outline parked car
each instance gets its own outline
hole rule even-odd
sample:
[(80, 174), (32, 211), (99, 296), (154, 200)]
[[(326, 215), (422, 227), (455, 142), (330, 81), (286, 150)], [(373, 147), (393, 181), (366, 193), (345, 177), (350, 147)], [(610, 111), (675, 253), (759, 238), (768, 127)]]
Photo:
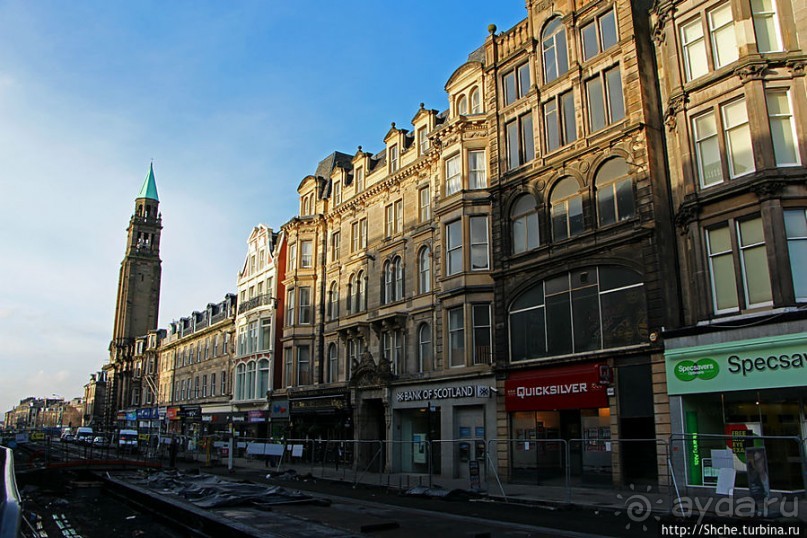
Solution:
[(90, 445), (95, 437), (93, 433), (93, 429), (89, 427), (79, 427), (77, 429), (75, 438), (77, 442)]
[(110, 446), (110, 442), (106, 437), (102, 436), (95, 436), (92, 442), (92, 446), (96, 448), (105, 448)]
[(123, 429), (119, 431), (118, 440), (118, 448), (132, 451), (136, 451), (138, 447), (138, 433), (136, 430), (128, 429)]
[(76, 441), (73, 435), (69, 433), (66, 434), (63, 434), (60, 438), (61, 443), (62, 442), (66, 442), (67, 443)]

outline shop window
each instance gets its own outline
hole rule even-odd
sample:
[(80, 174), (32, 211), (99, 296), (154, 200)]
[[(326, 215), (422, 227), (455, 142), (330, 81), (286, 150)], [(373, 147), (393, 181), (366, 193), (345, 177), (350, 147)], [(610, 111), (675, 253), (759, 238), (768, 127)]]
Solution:
[(638, 273), (616, 266), (601, 266), (577, 270), (548, 279), (526, 290), (516, 298), (509, 309), (510, 355), (512, 361), (522, 360), (628, 346), (645, 342), (648, 334), (647, 313), (643, 284)]
[(510, 214), (512, 234), (512, 249), (514, 254), (518, 254), (538, 247), (540, 243), (538, 215), (535, 199), (530, 193), (520, 196), (512, 208)]
[(632, 218), (635, 210), (634, 203), (633, 186), (632, 181), (628, 174), (628, 164), (622, 157), (607, 160), (598, 170), (595, 181), (597, 193), (598, 215), (600, 226), (606, 225)]
[(793, 210), (786, 210), (784, 214), (790, 264), (796, 301), (801, 302), (807, 301), (807, 272), (803, 269), (807, 267), (807, 210), (801, 208)]

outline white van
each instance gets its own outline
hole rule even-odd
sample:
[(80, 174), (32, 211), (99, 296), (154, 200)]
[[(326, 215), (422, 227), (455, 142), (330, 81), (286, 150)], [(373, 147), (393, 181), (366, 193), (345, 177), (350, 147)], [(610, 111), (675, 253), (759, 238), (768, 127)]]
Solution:
[(119, 431), (118, 438), (118, 448), (123, 449), (136, 450), (138, 446), (138, 433), (136, 430), (128, 429), (123, 429)]
[(91, 444), (94, 438), (93, 429), (90, 427), (79, 427), (76, 431), (75, 437), (75, 441), (81, 443)]

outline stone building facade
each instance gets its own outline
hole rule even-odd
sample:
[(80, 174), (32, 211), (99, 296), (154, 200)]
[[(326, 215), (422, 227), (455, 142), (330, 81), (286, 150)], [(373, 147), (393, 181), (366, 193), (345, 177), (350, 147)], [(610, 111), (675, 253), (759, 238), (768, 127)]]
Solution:
[(665, 121), (672, 201), (675, 212), (684, 326), (664, 334), (668, 385), (676, 444), (673, 464), (680, 485), (711, 486), (716, 471), (710, 451), (730, 449), (737, 474), (737, 488), (747, 486), (746, 447), (765, 449), (770, 473), (770, 489), (791, 490), (804, 488), (796, 443), (769, 437), (804, 436), (807, 432), (804, 348), (807, 341), (807, 180), (807, 101), (804, 42), (807, 38), (807, 5), (796, 1), (729, 0), (709, 2), (693, 0), (658, 2), (653, 11), (653, 32)]
[(485, 44), (493, 208), (493, 251), (495, 287), (495, 356), (500, 403), (495, 437), (500, 473), (510, 479), (534, 480), (570, 466), (572, 481), (615, 483), (666, 480), (666, 453), (663, 442), (670, 432), (660, 331), (676, 324), (679, 316), (668, 182), (648, 20), (649, 3), (620, 0), (613, 2), (527, 1), (528, 17), (506, 32), (490, 35)]

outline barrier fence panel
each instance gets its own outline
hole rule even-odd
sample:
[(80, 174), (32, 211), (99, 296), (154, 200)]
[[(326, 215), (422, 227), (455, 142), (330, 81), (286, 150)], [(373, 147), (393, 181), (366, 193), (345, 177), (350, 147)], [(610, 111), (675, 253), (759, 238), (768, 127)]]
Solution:
[(730, 489), (734, 497), (761, 498), (777, 498), (784, 494), (803, 493), (805, 489), (805, 440), (798, 437), (776, 436), (759, 436), (748, 430), (738, 430), (730, 435), (712, 434), (696, 434), (674, 435), (670, 437), (670, 466), (674, 481), (676, 500), (680, 505), (681, 499), (697, 496), (713, 496)]

